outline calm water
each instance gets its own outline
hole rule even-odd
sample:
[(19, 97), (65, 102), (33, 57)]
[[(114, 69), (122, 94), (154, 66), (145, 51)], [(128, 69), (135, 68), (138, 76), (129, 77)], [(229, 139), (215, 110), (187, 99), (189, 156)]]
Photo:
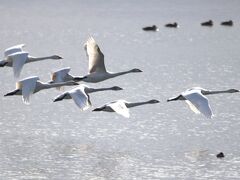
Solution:
[[(90, 95), (94, 107), (116, 99), (125, 99), (132, 102), (148, 100), (153, 98), (161, 100), (161, 104), (141, 106), (131, 109), (131, 117), (126, 119), (114, 113), (92, 113), (91, 110), (82, 113), (72, 101), (64, 101), (53, 104), (52, 99), (60, 93), (54, 89), (43, 91), (33, 96), (29, 106), (23, 104), (20, 96), (6, 98), (2, 96), (16, 87), (11, 68), (0, 68), (0, 144), (0, 179), (52, 179), (56, 180), (65, 179), (110, 179), (114, 180), (155, 179), (240, 179), (240, 116), (239, 112), (240, 102), (239, 94), (216, 95), (208, 97), (216, 117), (210, 120), (205, 118), (201, 115), (196, 115), (182, 102), (166, 103), (166, 99), (173, 96), (186, 89), (195, 86), (200, 86), (204, 88), (218, 90), (230, 88), (240, 88), (240, 35), (240, 2), (223, 0), (203, 1), (178, 0), (162, 1), (157, 0), (147, 1), (142, 0), (126, 1), (101, 1), (97, 0), (83, 1), (65, 1), (61, 0), (41, 1), (27, 1), (7, 0), (0, 2), (1, 38), (0, 49), (2, 53), (6, 47), (25, 42), (27, 51), (34, 56), (41, 56), (59, 54), (65, 58), (62, 62), (48, 61), (29, 64), (24, 67), (21, 78), (33, 75), (38, 75), (42, 81), (48, 81), (50, 72), (62, 67), (68, 66), (72, 67), (72, 74), (83, 75), (87, 73), (87, 61), (82, 45), (91, 34), (96, 39), (105, 55), (106, 65), (110, 71), (122, 71), (127, 69), (138, 68), (142, 69), (143, 73), (127, 75), (96, 84), (89, 84), (94, 87), (106, 87), (117, 85), (125, 89), (120, 92), (101, 92)], [(148, 33), (140, 30), (144, 26), (154, 24), (158, 25), (161, 31), (154, 33)], [(165, 29), (163, 24), (176, 21), (180, 24), (180, 29)], [(211, 28), (199, 26), (201, 22), (212, 18), (216, 24)], [(219, 25), (220, 21), (231, 19), (235, 22), (234, 27), (223, 27)], [(214, 156), (221, 151), (227, 156), (223, 159), (218, 159)]]

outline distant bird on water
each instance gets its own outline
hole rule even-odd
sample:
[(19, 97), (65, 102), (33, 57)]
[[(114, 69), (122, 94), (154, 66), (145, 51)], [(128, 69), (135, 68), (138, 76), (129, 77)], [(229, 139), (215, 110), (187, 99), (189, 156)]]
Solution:
[(15, 78), (20, 76), (21, 71), (24, 65), (25, 64), (27, 63), (39, 61), (49, 59), (58, 60), (63, 58), (61, 56), (55, 55), (43, 57), (36, 57), (30, 56), (28, 52), (21, 51), (24, 46), (24, 44), (20, 44), (22, 45), (17, 45), (9, 48), (5, 50), (4, 55), (5, 57), (3, 58), (5, 59), (0, 61), (0, 67), (4, 67), (5, 66), (9, 67), (13, 67), (14, 76)]
[(145, 31), (159, 31), (158, 27), (155, 25), (151, 26), (149, 26), (141, 28)]
[(116, 91), (121, 90), (123, 89), (117, 86), (112, 87), (108, 88), (91, 88), (83, 84), (82, 84), (77, 87), (69, 91), (67, 91), (63, 93), (55, 98), (54, 97), (54, 102), (60, 101), (64, 99), (73, 99), (73, 100), (78, 107), (82, 110), (86, 110), (87, 109), (91, 106), (91, 102), (89, 97), (89, 93), (97, 92), (101, 91), (112, 90)]
[(204, 22), (201, 23), (202, 26), (213, 26), (213, 21), (211, 20), (208, 21)]
[(225, 156), (223, 152), (221, 152), (217, 154), (216, 157), (219, 158), (224, 158)]
[(224, 93), (235, 93), (240, 91), (235, 89), (231, 89), (220, 91), (212, 91), (204, 89), (200, 87), (195, 87), (190, 89), (189, 89), (181, 93), (179, 96), (171, 98), (167, 100), (168, 102), (172, 101), (183, 100), (188, 104), (191, 110), (198, 114), (202, 113), (202, 114), (208, 118), (212, 118), (213, 114), (207, 98), (205, 95), (217, 94)]
[(69, 80), (80, 81), (92, 83), (96, 83), (112, 78), (122, 75), (130, 73), (134, 73), (143, 72), (139, 69), (133, 69), (125, 71), (115, 73), (107, 71), (105, 66), (104, 59), (104, 55), (101, 51), (95, 40), (91, 37), (87, 40), (87, 41), (84, 46), (88, 59), (89, 64), (88, 69), (88, 74), (85, 76), (77, 76), (75, 77), (69, 74), (70, 68), (65, 68), (57, 71), (53, 73), (52, 78), (52, 82), (59, 82)]
[(231, 20), (227, 21), (221, 22), (221, 25), (228, 26), (233, 26), (233, 22), (234, 21)]
[(71, 81), (66, 82), (49, 84), (50, 83), (44, 83), (39, 80), (39, 77), (35, 76), (32, 76), (19, 81), (16, 84), (16, 89), (4, 95), (5, 96), (22, 95), (23, 102), (26, 104), (29, 104), (31, 95), (40, 91), (44, 89), (47, 89), (56, 87), (67, 86), (71, 86), (78, 85), (78, 83)]
[(178, 25), (175, 21), (174, 23), (169, 23), (165, 25), (165, 27), (176, 28), (178, 27)]
[(99, 111), (112, 112), (116, 112), (116, 113), (121, 115), (127, 118), (129, 118), (130, 117), (129, 108), (146, 104), (152, 104), (159, 103), (159, 101), (154, 99), (152, 100), (141, 102), (136, 102), (134, 103), (128, 102), (124, 100), (119, 100), (106, 104), (101, 107), (95, 109), (92, 111)]

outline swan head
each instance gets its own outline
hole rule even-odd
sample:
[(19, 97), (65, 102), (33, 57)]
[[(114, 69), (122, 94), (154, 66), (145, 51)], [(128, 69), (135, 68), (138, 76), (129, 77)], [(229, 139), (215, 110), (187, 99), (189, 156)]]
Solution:
[(148, 101), (148, 103), (153, 104), (161, 102), (155, 99), (151, 99), (153, 100)]
[(57, 60), (62, 59), (64, 59), (62, 57), (57, 55), (53, 55), (52, 57), (51, 55), (51, 59)]
[(130, 71), (132, 72), (144, 72), (142, 70), (135, 68)]
[(228, 92), (231, 93), (235, 93), (240, 91), (236, 89), (235, 89), (229, 89)]
[(113, 86), (111, 89), (116, 91), (121, 90), (123, 90), (121, 87), (117, 86)]

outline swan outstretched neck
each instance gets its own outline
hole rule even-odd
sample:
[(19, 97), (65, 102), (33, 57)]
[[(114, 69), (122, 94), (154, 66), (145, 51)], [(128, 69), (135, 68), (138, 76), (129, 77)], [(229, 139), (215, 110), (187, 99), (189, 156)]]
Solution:
[(143, 105), (146, 104), (153, 104), (161, 102), (155, 99), (152, 99), (152, 100), (140, 102), (136, 102), (134, 103), (128, 102), (124, 100), (119, 100), (109, 103), (106, 104), (100, 107), (94, 109), (93, 111), (100, 111), (111, 112), (115, 112), (127, 118), (131, 117), (130, 116), (129, 109), (127, 108), (130, 108)]
[(240, 91), (236, 89), (221, 90), (215, 91), (206, 90), (202, 89), (201, 91), (203, 95), (219, 94), (226, 93), (235, 93)]
[(60, 56), (56, 55), (52, 55), (52, 56), (41, 57), (37, 57), (29, 56), (27, 62), (25, 63), (28, 63), (40, 61), (49, 59), (56, 60), (64, 59)]
[(26, 104), (29, 104), (31, 95), (44, 89), (46, 89), (63, 86), (70, 86), (77, 85), (79, 84), (73, 81), (69, 82), (57, 83), (53, 84), (45, 83), (41, 82), (37, 76), (33, 76), (21, 80), (16, 83), (16, 89), (4, 95), (5, 96), (22, 95), (23, 102)]
[(62, 101), (60, 100), (67, 99), (73, 99), (73, 100), (78, 107), (82, 110), (84, 110), (88, 109), (91, 105), (91, 103), (89, 95), (90, 93), (102, 91), (112, 90), (116, 91), (121, 90), (123, 89), (117, 86), (115, 86), (108, 88), (91, 88), (83, 84), (82, 84), (77, 87), (69, 91), (67, 91), (54, 98), (53, 102)]
[(180, 100), (184, 100), (189, 106), (191, 110), (198, 114), (201, 113), (204, 115), (208, 118), (212, 118), (213, 114), (209, 103), (207, 97), (204, 96), (207, 95), (224, 93), (235, 93), (240, 91), (236, 89), (221, 90), (219, 91), (214, 91), (208, 90), (198, 87), (194, 87), (183, 92), (179, 95), (175, 97), (171, 98), (168, 99), (167, 102)]

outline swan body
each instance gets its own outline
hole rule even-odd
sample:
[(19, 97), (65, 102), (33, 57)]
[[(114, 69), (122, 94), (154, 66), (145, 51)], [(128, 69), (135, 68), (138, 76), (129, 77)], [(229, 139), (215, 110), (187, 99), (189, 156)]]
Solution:
[(159, 101), (154, 99), (152, 100), (142, 102), (138, 102), (134, 103), (128, 102), (124, 100), (117, 100), (113, 102), (108, 103), (100, 107), (93, 110), (94, 111), (99, 111), (112, 112), (116, 112), (116, 113), (121, 115), (127, 118), (129, 118), (130, 117), (129, 108), (146, 104), (152, 104), (159, 103)]
[(192, 88), (187, 90), (183, 92), (178, 96), (171, 98), (166, 101), (170, 102), (168, 101), (184, 100), (189, 106), (192, 111), (198, 114), (202, 113), (205, 117), (210, 118), (212, 118), (213, 114), (208, 100), (206, 96), (205, 95), (217, 94), (224, 93), (233, 93), (238, 92), (240, 91), (235, 89), (231, 89), (220, 91), (212, 91), (204, 89), (200, 87), (194, 87)]
[(100, 91), (113, 90), (118, 91), (116, 90), (121, 90), (123, 89), (117, 86), (112, 87), (108, 88), (91, 88), (83, 84), (82, 84), (77, 87), (69, 91), (67, 91), (56, 97), (55, 97), (53, 101), (55, 102), (60, 101), (64, 99), (73, 99), (73, 100), (78, 107), (82, 110), (87, 110), (91, 105), (91, 103), (89, 95), (91, 93)]
[(22, 95), (23, 102), (26, 104), (29, 104), (30, 102), (30, 97), (31, 95), (40, 91), (44, 89), (46, 89), (63, 86), (70, 86), (77, 85), (79, 84), (73, 81), (72, 81), (60, 83), (56, 83), (52, 84), (46, 83), (41, 82), (37, 76), (32, 76), (19, 81), (16, 84), (16, 89), (4, 95), (5, 96)]
[(12, 47), (9, 49), (5, 50), (5, 59), (0, 61), (0, 67), (4, 67), (5, 66), (9, 67), (13, 67), (14, 76), (15, 78), (20, 76), (21, 71), (24, 65), (24, 64), (39, 61), (49, 59), (58, 60), (63, 58), (57, 55), (42, 57), (36, 57), (30, 56), (28, 52), (22, 51), (22, 47), (25, 45), (19, 45), (17, 46)]

